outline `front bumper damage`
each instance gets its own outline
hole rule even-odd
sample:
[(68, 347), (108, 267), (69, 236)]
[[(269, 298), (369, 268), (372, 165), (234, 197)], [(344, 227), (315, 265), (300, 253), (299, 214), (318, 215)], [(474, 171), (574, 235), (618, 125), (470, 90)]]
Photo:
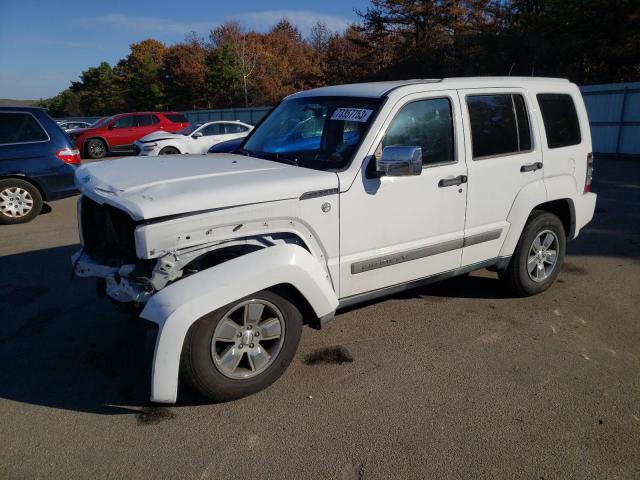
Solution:
[(155, 290), (150, 283), (136, 279), (132, 279), (130, 276), (137, 266), (134, 264), (123, 265), (119, 267), (115, 267), (99, 264), (93, 260), (81, 250), (72, 255), (73, 275), (80, 277), (91, 277), (105, 280), (106, 286), (106, 293), (109, 297), (118, 302), (125, 302), (146, 303), (153, 294)]

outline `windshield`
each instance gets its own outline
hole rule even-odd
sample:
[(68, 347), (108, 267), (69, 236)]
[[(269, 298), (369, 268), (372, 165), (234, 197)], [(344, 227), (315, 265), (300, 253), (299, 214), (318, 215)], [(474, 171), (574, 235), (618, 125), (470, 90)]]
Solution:
[(201, 127), (204, 123), (200, 122), (201, 123), (194, 123), (189, 125), (178, 132), (180, 134), (187, 136), (191, 135), (196, 130)]
[(381, 102), (380, 99), (345, 97), (305, 97), (284, 101), (270, 114), (248, 139), (239, 152), (245, 154), (321, 170), (331, 170), (342, 169), (348, 165), (360, 142), (366, 133)]
[(109, 122), (113, 117), (104, 117), (98, 120), (93, 124), (90, 126), (94, 128), (102, 126)]

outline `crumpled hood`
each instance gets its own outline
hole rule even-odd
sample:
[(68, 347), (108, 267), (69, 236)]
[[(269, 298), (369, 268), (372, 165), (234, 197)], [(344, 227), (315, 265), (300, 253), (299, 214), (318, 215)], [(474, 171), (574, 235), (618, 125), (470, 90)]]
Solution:
[(75, 183), (81, 192), (99, 203), (107, 203), (127, 211), (134, 220), (147, 219), (214, 209), (296, 198), (307, 192), (338, 188), (338, 176), (331, 172), (325, 172), (234, 154), (215, 154), (211, 155), (191, 155), (148, 157), (131, 157), (88, 164), (81, 167), (76, 171)]
[(183, 140), (187, 137), (185, 135), (163, 131), (157, 131), (149, 134), (139, 139), (138, 141), (143, 143), (171, 139)]

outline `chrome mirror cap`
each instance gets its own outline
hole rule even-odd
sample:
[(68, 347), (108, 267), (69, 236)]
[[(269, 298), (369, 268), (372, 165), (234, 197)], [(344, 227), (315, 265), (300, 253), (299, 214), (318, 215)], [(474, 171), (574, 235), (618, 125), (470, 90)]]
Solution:
[(376, 170), (383, 175), (388, 176), (409, 176), (420, 175), (422, 170), (422, 151), (421, 147), (415, 146), (387, 146), (384, 149), (380, 158), (376, 160)]

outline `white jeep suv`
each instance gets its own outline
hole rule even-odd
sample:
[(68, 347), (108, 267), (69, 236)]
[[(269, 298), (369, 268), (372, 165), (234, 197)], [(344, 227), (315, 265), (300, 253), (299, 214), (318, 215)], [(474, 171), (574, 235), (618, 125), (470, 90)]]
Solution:
[(151, 400), (172, 403), (177, 399), (179, 371), (197, 390), (217, 401), (239, 398), (265, 388), (281, 375), (295, 354), (304, 324), (318, 328), (333, 318), (337, 309), (484, 267), (494, 271), (516, 295), (526, 296), (544, 291), (555, 281), (564, 260), (565, 246), (593, 217), (597, 195), (589, 192), (593, 166), (589, 125), (579, 88), (565, 80), (509, 77), (403, 81), (334, 86), (289, 95), (252, 131), (236, 154), (219, 154), (214, 162), (202, 155), (122, 160), (85, 165), (77, 171), (76, 182), (83, 195), (78, 203), (82, 248), (72, 259), (77, 276), (101, 278), (113, 300), (143, 305), (140, 316), (157, 326), (151, 385)]

